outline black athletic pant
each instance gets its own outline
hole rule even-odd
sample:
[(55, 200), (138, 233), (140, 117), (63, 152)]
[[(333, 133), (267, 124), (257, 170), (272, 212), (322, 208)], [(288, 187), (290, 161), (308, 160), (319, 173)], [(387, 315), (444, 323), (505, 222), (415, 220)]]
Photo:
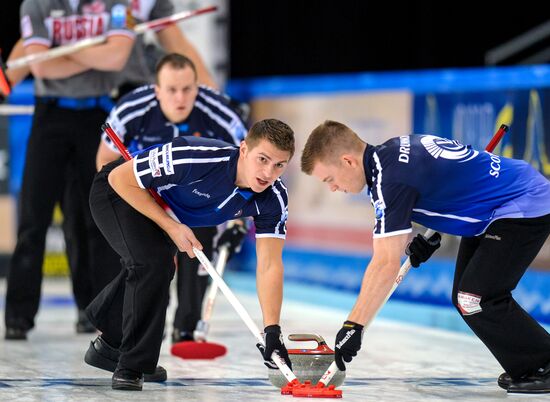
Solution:
[(145, 373), (153, 373), (158, 361), (165, 323), (165, 319), (169, 296), (169, 286), (175, 271), (174, 257), (177, 248), (159, 226), (137, 211), (118, 196), (108, 183), (107, 177), (110, 171), (121, 163), (117, 161), (105, 166), (96, 176), (90, 194), (90, 205), (94, 219), (101, 231), (115, 251), (120, 255), (124, 267), (117, 277), (101, 291), (88, 307), (86, 311), (91, 321), (103, 334), (104, 339), (112, 346), (120, 349), (121, 353), (118, 367)]
[(86, 228), (85, 222), (80, 212), (81, 210), (82, 201), (78, 189), (78, 179), (73, 169), (70, 169), (65, 178), (65, 186), (60, 204), (63, 215), (62, 227), (66, 246), (65, 249), (69, 266), (73, 293), (78, 310), (84, 310), (94, 297), (92, 274), (90, 270)]
[(90, 266), (104, 266), (115, 262), (119, 266), (118, 258), (109, 246), (93, 222), (87, 201), (90, 187), (95, 173), (95, 157), (100, 139), (100, 127), (106, 117), (106, 113), (101, 109), (73, 110), (61, 108), (54, 104), (37, 102), (34, 113), (31, 134), (28, 143), (21, 192), (19, 198), (17, 243), (10, 262), (7, 286), (5, 317), (6, 326), (27, 329), (34, 327), (34, 318), (38, 310), (40, 298), (46, 232), (50, 224), (55, 203), (61, 201), (67, 169), (74, 169), (78, 184), (77, 188), (79, 204), (73, 210), (81, 215), (86, 229)]
[(513, 378), (518, 378), (541, 367), (550, 361), (550, 334), (513, 300), (511, 293), (538, 252), (550, 233), (550, 214), (539, 218), (519, 219), (503, 219), (493, 222), (482, 236), (462, 239), (458, 253), (453, 290), (453, 302), (469, 326), (488, 348), (506, 371)]
[[(204, 296), (208, 283), (209, 275), (198, 275), (198, 270), (200, 263), (197, 258), (192, 259), (185, 253), (178, 253), (177, 289), (178, 299), (178, 306), (176, 310), (173, 327), (179, 331), (184, 331), (192, 334), (196, 326), (202, 315), (202, 304)], [(217, 233), (217, 227), (203, 227), (201, 228), (193, 228), (193, 232), (203, 247), (203, 251), (208, 258), (212, 261), (213, 249), (213, 239)]]
[[(74, 297), (79, 310), (84, 310), (98, 293), (119, 274), (121, 268), (120, 257), (109, 247), (102, 255), (102, 262), (91, 266), (93, 261), (88, 250), (87, 232), (84, 218), (80, 207), (82, 200), (78, 196), (78, 177), (71, 171), (66, 179), (66, 187), (64, 191), (61, 206), (63, 213), (63, 229), (66, 245), (66, 253), (68, 258), (72, 281)], [(89, 199), (89, 194), (84, 194), (85, 199)], [(104, 244), (108, 244), (105, 239)]]

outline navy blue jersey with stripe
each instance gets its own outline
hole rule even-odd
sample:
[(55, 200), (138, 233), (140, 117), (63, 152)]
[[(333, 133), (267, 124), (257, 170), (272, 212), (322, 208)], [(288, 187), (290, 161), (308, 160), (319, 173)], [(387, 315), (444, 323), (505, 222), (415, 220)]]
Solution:
[(256, 229), (256, 237), (275, 237), (284, 239), (286, 234), (286, 222), (288, 214), (288, 199), (286, 187), (280, 179), (261, 193), (255, 193), (249, 189), (241, 189), (236, 186), (237, 164), (239, 156), (239, 148), (223, 141), (194, 137), (178, 137), (171, 142), (148, 149), (135, 156), (133, 160), (134, 173), (140, 187), (155, 189), (170, 207), (181, 222), (191, 227), (204, 226), (214, 226), (235, 218), (250, 216), (254, 218)]
[(539, 217), (550, 213), (550, 182), (524, 161), (506, 158), (483, 151), (478, 151), (454, 141), (430, 135), (411, 135), (391, 139), (381, 145), (367, 147), (363, 161), (372, 204), (375, 210), (375, 220), (374, 237), (382, 237), (411, 232), (411, 221), (445, 233), (464, 236), (473, 236), (482, 234), (490, 223), (497, 219)]
[[(155, 95), (154, 86), (150, 85), (138, 88), (122, 97), (110, 114), (107, 121), (119, 136), (130, 152), (140, 151), (148, 148), (153, 145), (166, 143), (179, 136), (195, 136), (218, 139), (234, 144), (239, 144), (247, 133), (245, 124), (234, 107), (230, 105), (230, 99), (226, 96), (213, 89), (203, 86), (199, 86), (198, 94), (191, 112), (186, 120), (176, 124), (169, 121), (163, 114)], [(104, 132), (102, 139), (111, 150), (118, 152), (116, 147)]]

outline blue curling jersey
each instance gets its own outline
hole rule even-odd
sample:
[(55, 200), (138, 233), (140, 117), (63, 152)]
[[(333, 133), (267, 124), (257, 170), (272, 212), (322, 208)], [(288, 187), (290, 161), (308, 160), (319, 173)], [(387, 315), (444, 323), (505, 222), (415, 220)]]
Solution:
[[(128, 149), (132, 153), (146, 149), (154, 145), (166, 143), (179, 136), (194, 136), (218, 139), (237, 145), (243, 140), (247, 132), (246, 126), (239, 114), (230, 103), (230, 99), (225, 95), (213, 89), (203, 86), (199, 86), (198, 94), (190, 114), (186, 120), (176, 124), (169, 121), (164, 115), (156, 98), (153, 85), (148, 85), (136, 89), (122, 97), (112, 110), (107, 120)], [(114, 152), (118, 152), (116, 147), (104, 132), (101, 140)]]
[(215, 226), (229, 220), (241, 217), (253, 217), (256, 229), (256, 237), (272, 237), (284, 239), (286, 235), (286, 222), (288, 214), (288, 199), (287, 190), (280, 178), (260, 194), (248, 189), (241, 189), (235, 185), (239, 152), (239, 148), (223, 141), (196, 137), (178, 137), (172, 141), (146, 150), (134, 157), (133, 162), (134, 173), (140, 188), (156, 190), (170, 207), (181, 222), (191, 227)]
[(381, 145), (375, 146), (367, 145), (363, 160), (369, 194), (375, 211), (374, 237), (377, 238), (411, 232), (413, 221), (435, 230), (450, 234), (470, 237), (482, 234), (492, 221), (504, 218), (531, 218), (550, 214), (550, 182), (524, 161), (506, 158), (483, 151), (479, 151), (455, 141), (431, 135), (411, 135), (391, 139)]

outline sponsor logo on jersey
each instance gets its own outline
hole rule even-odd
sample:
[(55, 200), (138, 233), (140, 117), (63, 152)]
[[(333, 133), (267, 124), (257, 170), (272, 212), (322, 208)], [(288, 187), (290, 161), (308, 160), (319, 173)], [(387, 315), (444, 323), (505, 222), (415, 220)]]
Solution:
[(376, 200), (373, 205), (374, 207), (375, 212), (375, 216), (376, 220), (381, 220), (384, 216), (384, 211), (386, 207), (383, 201), (379, 200)]
[(152, 144), (157, 144), (160, 142), (162, 142), (163, 138), (160, 136), (155, 136), (145, 135), (141, 137), (144, 142), (154, 143)]
[(201, 197), (206, 197), (204, 198), (210, 199), (211, 197), (211, 195), (207, 193), (205, 193), (198, 191), (196, 188), (191, 192)]
[(482, 297), (481, 296), (461, 291), (458, 291), (457, 297), (459, 308), (463, 316), (476, 314), (482, 311), (482, 309), (480, 305)]
[(242, 209), (238, 210), (234, 215), (234, 217), (237, 217), (241, 216), (243, 211), (242, 210)]
[(469, 146), (466, 146), (456, 141), (429, 135), (423, 135), (420, 140), (422, 144), (432, 157), (436, 159), (440, 158), (462, 162), (468, 161), (476, 157), (480, 153)]
[(497, 235), (485, 234), (484, 238), (489, 239), (500, 241), (501, 239), (501, 237)]
[(151, 175), (154, 177), (159, 177), (161, 176), (161, 172), (158, 160), (158, 148), (155, 148), (150, 151), (149, 156), (149, 166), (151, 170)]
[(172, 143), (168, 143), (163, 145), (162, 149), (164, 166), (165, 173), (166, 175), (170, 175), (174, 174), (174, 168), (172, 158)]
[(127, 25), (126, 21), (127, 13), (126, 7), (122, 4), (117, 4), (112, 7), (111, 12), (111, 27), (115, 29), (125, 28)]

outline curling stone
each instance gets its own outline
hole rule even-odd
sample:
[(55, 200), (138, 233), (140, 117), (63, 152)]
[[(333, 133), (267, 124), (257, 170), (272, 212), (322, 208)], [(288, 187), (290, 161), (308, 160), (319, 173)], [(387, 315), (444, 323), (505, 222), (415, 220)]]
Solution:
[[(317, 342), (317, 347), (313, 349), (288, 349), (289, 357), (292, 363), (292, 370), (300, 382), (309, 381), (313, 384), (316, 384), (334, 360), (334, 351), (329, 347), (321, 336), (313, 334), (291, 334), (287, 337), (290, 341), (301, 342), (313, 341)], [(280, 370), (268, 369), (268, 377), (270, 382), (276, 387), (281, 388), (288, 382)], [(338, 387), (344, 382), (345, 376), (345, 372), (337, 371), (329, 384)]]

